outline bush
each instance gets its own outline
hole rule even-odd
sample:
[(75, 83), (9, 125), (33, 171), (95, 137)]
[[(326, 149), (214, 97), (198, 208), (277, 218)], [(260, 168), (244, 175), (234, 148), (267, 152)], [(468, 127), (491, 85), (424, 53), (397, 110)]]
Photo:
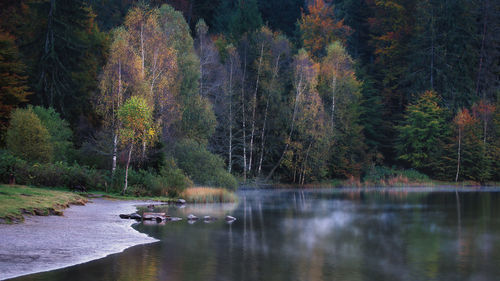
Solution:
[(412, 169), (406, 170), (398, 170), (394, 168), (390, 168), (381, 166), (376, 166), (369, 170), (367, 174), (363, 179), (364, 183), (368, 182), (371, 183), (376, 184), (389, 181), (392, 179), (403, 178), (408, 181), (413, 182), (424, 182), (429, 180), (428, 176), (417, 171)]
[(192, 140), (182, 140), (176, 146), (174, 152), (174, 156), (177, 164), (196, 184), (235, 189), (237, 185), (236, 179), (224, 169), (224, 161), (218, 156), (211, 153), (203, 146)]
[[(172, 159), (165, 161), (160, 170), (159, 175), (152, 170), (138, 170), (138, 171), (130, 169), (128, 181), (132, 189), (126, 192), (135, 196), (164, 196), (177, 197), (187, 186), (192, 185), (192, 183), (175, 164)], [(116, 192), (121, 191), (123, 187), (125, 174), (124, 169), (116, 169), (115, 176), (111, 191)]]
[(53, 163), (38, 163), (32, 164), (17, 157), (3, 150), (0, 154), (0, 179), (2, 183), (9, 183), (11, 175), (14, 176), (17, 184), (52, 187), (70, 187), (83, 186), (89, 190), (104, 190), (108, 177), (103, 171), (93, 169), (75, 164), (70, 166), (62, 162)]
[(71, 140), (72, 136), (72, 132), (67, 121), (63, 120), (57, 112), (52, 108), (46, 108), (39, 106), (29, 107), (38, 117), (43, 125), (48, 131), (50, 135), (50, 139), (54, 150), (53, 160), (58, 161), (68, 161), (68, 156), (72, 154), (72, 144)]
[(16, 109), (12, 114), (9, 128), (7, 129), (6, 142), (7, 148), (14, 154), (26, 160), (36, 162), (50, 162), (53, 154), (53, 148), (48, 130), (43, 126), (40, 120), (34, 112), (30, 109)]

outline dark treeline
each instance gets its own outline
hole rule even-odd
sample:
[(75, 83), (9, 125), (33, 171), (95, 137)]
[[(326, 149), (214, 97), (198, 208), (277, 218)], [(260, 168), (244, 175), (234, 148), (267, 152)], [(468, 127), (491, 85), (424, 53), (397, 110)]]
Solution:
[[(148, 173), (159, 176), (160, 185), (206, 184), (230, 187), (235, 185), (234, 175), (242, 181), (261, 179), (302, 184), (333, 179), (361, 180), (370, 177), (383, 166), (414, 170), (440, 180), (470, 180), (483, 183), (500, 180), (500, 121), (499, 58), (500, 4), (491, 0), (395, 0), (389, 1), (355, 0), (336, 1), (262, 0), (184, 0), (162, 1), (102, 0), (19, 0), (0, 3), (0, 113), (2, 144), (12, 153), (22, 158), (29, 158), (18, 143), (23, 130), (14, 127), (14, 118), (38, 118), (54, 140), (54, 122), (45, 122), (42, 116), (48, 114), (71, 128), (72, 133), (63, 139), (72, 143), (66, 155), (25, 160), (46, 162), (63, 161), (110, 171), (111, 182), (119, 174)], [(46, 153), (62, 153), (55, 147)]]

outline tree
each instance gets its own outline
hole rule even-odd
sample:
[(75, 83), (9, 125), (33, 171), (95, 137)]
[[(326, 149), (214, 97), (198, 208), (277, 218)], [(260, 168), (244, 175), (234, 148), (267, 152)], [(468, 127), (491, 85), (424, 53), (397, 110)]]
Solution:
[(200, 96), (209, 98), (213, 104), (218, 97), (217, 96), (221, 91), (223, 80), (222, 68), (218, 51), (212, 39), (208, 33), (208, 27), (202, 18), (196, 25), (196, 30), (195, 49), (200, 61), (200, 73), (199, 90)]
[(414, 1), (410, 0), (384, 0), (382, 1), (370, 1), (370, 7), (373, 11), (373, 17), (368, 20), (370, 27), (370, 31), (372, 38), (369, 43), (373, 49), (373, 53), (370, 59), (374, 62), (369, 65), (369, 73), (373, 80), (374, 93), (379, 96), (379, 100), (383, 103), (382, 111), (380, 114), (383, 121), (380, 128), (376, 128), (382, 133), (379, 149), (384, 155), (386, 162), (392, 163), (396, 157), (394, 148), (397, 137), (396, 125), (403, 121), (403, 112), (409, 101), (409, 93), (405, 92), (405, 87), (401, 78), (405, 75), (408, 64), (408, 43), (411, 37), (413, 24)]
[(14, 40), (15, 38), (4, 31), (0, 30), (0, 136), (2, 136), (4, 131), (7, 129), (11, 111), (22, 103), (27, 102), (27, 96), (31, 94), (28, 90), (27, 81), (27, 77), (25, 74), (26, 67), (20, 59), (19, 51)]
[(128, 172), (134, 146), (137, 147), (138, 145), (151, 143), (156, 135), (152, 115), (152, 108), (147, 103), (146, 99), (138, 96), (132, 96), (119, 108), (118, 113), (119, 120), (122, 124), (122, 128), (120, 130), (120, 137), (122, 144), (128, 147), (128, 155), (126, 167), (124, 187), (122, 191), (122, 195), (126, 192), (128, 184)]
[[(273, 152), (268, 142), (266, 143), (270, 131), (275, 129), (278, 119), (270, 112), (279, 112), (279, 107), (285, 107), (282, 100), (282, 94), (285, 90), (285, 84), (288, 80), (287, 77), (291, 51), (291, 45), (285, 36), (278, 32), (272, 32), (268, 27), (264, 27), (254, 35), (256, 42), (260, 42), (260, 55), (256, 57), (254, 65), (257, 66), (258, 80), (261, 83), (256, 83), (255, 92), (256, 94), (258, 89), (260, 93), (260, 98), (255, 97), (255, 103), (260, 109), (260, 123), (258, 119), (254, 123), (259, 122), (261, 127), (260, 134), (260, 154), (257, 169), (257, 176), (261, 175), (265, 156), (269, 151)], [(255, 127), (253, 123), (252, 127)]]
[(470, 114), (469, 110), (465, 108), (459, 111), (453, 120), (457, 133), (456, 137), (457, 143), (457, 166), (455, 180), (456, 182), (460, 177), (461, 179), (478, 181), (483, 184), (489, 177), (489, 163), (485, 151), (485, 147), (480, 137), (481, 128), (479, 120), (474, 115)]
[(328, 120), (330, 130), (326, 135), (330, 148), (329, 176), (334, 177), (343, 177), (347, 178), (351, 176), (359, 177), (361, 172), (362, 166), (365, 160), (365, 150), (364, 137), (359, 119), (359, 107), (362, 85), (358, 80), (354, 72), (354, 63), (340, 42), (337, 41), (327, 47), (327, 55), (322, 58), (319, 77), (318, 90), (325, 106), (325, 111), (329, 113)]
[(26, 160), (37, 162), (48, 162), (52, 160), (53, 148), (50, 135), (47, 129), (42, 124), (40, 120), (31, 109), (17, 109), (12, 112), (10, 124), (6, 136), (6, 141), (7, 149), (16, 155)]
[(230, 35), (231, 39), (236, 40), (240, 39), (240, 37), (246, 33), (250, 33), (258, 29), (262, 24), (262, 19), (258, 7), (257, 0), (239, 0), (235, 1), (231, 0), (222, 0), (217, 10), (216, 15), (215, 30)]
[(30, 22), (35, 27), (43, 28), (37, 31), (38, 36), (33, 36), (34, 41), (27, 44), (31, 46), (24, 54), (32, 60), (34, 72), (31, 78), (32, 87), (35, 92), (36, 102), (47, 107), (53, 107), (72, 123), (76, 123), (82, 113), (90, 108), (91, 93), (96, 90), (98, 70), (91, 66), (95, 63), (99, 63), (103, 55), (104, 42), (105, 38), (100, 32), (93, 20), (94, 15), (89, 7), (81, 0), (69, 1), (52, 0), (48, 1), (42, 1), (33, 5), (36, 11)]
[(398, 154), (398, 158), (408, 164), (412, 167), (429, 174), (435, 173), (439, 168), (438, 164), (444, 144), (444, 137), (446, 137), (445, 116), (445, 111), (439, 106), (440, 100), (437, 94), (432, 91), (426, 91), (415, 104), (409, 105), (405, 111), (404, 120), (401, 126), (396, 127), (399, 133), (396, 147)]
[(340, 42), (337, 41), (327, 47), (327, 55), (323, 59), (321, 65), (321, 77), (326, 87), (327, 92), (329, 92), (330, 118), (331, 127), (334, 128), (335, 104), (338, 95), (337, 91), (338, 83), (340, 83), (344, 80), (354, 77), (353, 64), (352, 60), (343, 47)]
[(126, 99), (135, 91), (136, 85), (142, 81), (143, 77), (140, 71), (140, 59), (134, 51), (130, 44), (130, 35), (125, 28), (117, 28), (113, 33), (113, 42), (110, 48), (110, 54), (107, 62), (103, 69), (100, 84), (100, 94), (97, 99), (96, 110), (103, 118), (104, 124), (112, 133), (113, 144), (112, 149), (112, 175), (115, 171), (118, 151), (118, 142), (120, 126), (118, 115), (118, 110)]
[(301, 15), (301, 11), (306, 1), (300, 0), (276, 0), (272, 1), (264, 0), (258, 0), (258, 4), (260, 12), (261, 13), (263, 22), (273, 30), (281, 31), (289, 37), (294, 36), (295, 29), (297, 21)]
[[(309, 102), (307, 97), (313, 97), (318, 94), (315, 91), (317, 80), (317, 76), (319, 69), (319, 65), (312, 61), (306, 50), (301, 49), (294, 59), (293, 64), (293, 100), (291, 105), (292, 109), (292, 113), (289, 120), (289, 131), (286, 137), (285, 146), (280, 158), (271, 170), (266, 178), (269, 180), (277, 168), (281, 165), (283, 161), (287, 156), (289, 160), (291, 156), (290, 157), (288, 150), (292, 143), (292, 138), (296, 128), (296, 121), (304, 106), (303, 102)], [(317, 108), (318, 102), (315, 98), (310, 101), (314, 103), (313, 108)], [(292, 163), (287, 166), (291, 167), (296, 163)], [(293, 171), (298, 171), (294, 167)]]
[(479, 56), (481, 43), (478, 38), (477, 16), (474, 12), (478, 2), (461, 0), (453, 1), (448, 1), (424, 0), (426, 1), (406, 2), (401, 3), (408, 9), (414, 10), (415, 23), (413, 31), (407, 41), (399, 40), (408, 47), (407, 65), (401, 67), (410, 67), (401, 73), (402, 83), (408, 94), (430, 90), (436, 90), (442, 97), (443, 103), (455, 110), (464, 107), (470, 107), (480, 96), (478, 86), (482, 84), (480, 88), (486, 87), (491, 97), (491, 85), (483, 84), (483, 76), (489, 74), (482, 67)]
[(68, 161), (73, 144), (71, 140), (73, 133), (70, 128), (68, 122), (60, 117), (60, 114), (56, 112), (53, 108), (45, 108), (38, 106), (33, 107), (29, 106), (28, 108), (34, 112), (40, 120), (42, 125), (47, 129), (50, 135), (51, 144), (54, 151), (54, 155), (53, 160), (58, 161)]
[(196, 184), (205, 185), (235, 189), (237, 185), (236, 179), (228, 172), (224, 169), (224, 161), (220, 156), (212, 154), (204, 146), (193, 140), (182, 140), (176, 144), (174, 155), (179, 166)]
[(310, 53), (312, 57), (317, 58), (324, 56), (326, 53), (326, 47), (331, 43), (338, 40), (344, 43), (351, 32), (351, 30), (348, 26), (344, 25), (343, 20), (336, 21), (333, 7), (328, 5), (322, 0), (316, 0), (307, 6), (308, 13), (302, 13), (299, 25), (303, 47)]
[(175, 51), (177, 60), (178, 70), (177, 75), (174, 76), (178, 93), (178, 100), (180, 114), (176, 114), (180, 119), (175, 119), (171, 130), (165, 130), (164, 136), (173, 139), (188, 138), (192, 138), (202, 143), (206, 143), (215, 130), (215, 118), (212, 107), (207, 97), (200, 96), (199, 84), (200, 78), (200, 60), (196, 54), (189, 27), (181, 13), (175, 10), (167, 4), (160, 7), (160, 25), (164, 33), (167, 34), (170, 45)]

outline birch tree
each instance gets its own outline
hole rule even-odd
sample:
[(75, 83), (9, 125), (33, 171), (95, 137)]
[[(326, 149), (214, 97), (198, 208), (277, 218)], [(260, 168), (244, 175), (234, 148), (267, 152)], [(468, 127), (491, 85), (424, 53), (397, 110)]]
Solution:
[(318, 64), (314, 63), (305, 50), (301, 49), (294, 59), (293, 64), (293, 76), (292, 80), (293, 88), (292, 111), (290, 119), (290, 123), (289, 131), (287, 135), (284, 148), (280, 158), (269, 173), (265, 180), (270, 179), (275, 171), (280, 165), (288, 151), (288, 149), (291, 143), (293, 134), (295, 130), (295, 124), (297, 116), (302, 105), (301, 103), (302, 97), (311, 91), (313, 91), (316, 86), (319, 67)]
[(133, 96), (126, 101), (118, 110), (118, 116), (120, 121), (123, 125), (120, 131), (120, 139), (123, 145), (128, 148), (125, 176), (124, 187), (122, 191), (122, 196), (126, 192), (128, 185), (128, 173), (134, 147), (145, 143), (147, 144), (152, 142), (156, 134), (154, 128), (152, 112), (153, 112), (152, 107), (148, 105), (146, 99), (138, 96)]

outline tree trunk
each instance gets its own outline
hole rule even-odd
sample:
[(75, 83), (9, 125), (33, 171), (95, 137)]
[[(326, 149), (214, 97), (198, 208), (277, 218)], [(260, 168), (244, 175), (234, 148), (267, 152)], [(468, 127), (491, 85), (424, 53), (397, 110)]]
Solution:
[(233, 68), (233, 61), (231, 57), (230, 66), (229, 89), (229, 137), (228, 158), (228, 172), (231, 173), (232, 169), (232, 149), (233, 151), (232, 143), (233, 137), (232, 126), (233, 122), (232, 111), (232, 94), (233, 96), (232, 89)]
[(146, 143), (147, 145), (146, 141), (143, 141), (142, 148), (141, 158), (141, 162), (144, 163), (146, 158)]
[(244, 182), (246, 182), (247, 172), (246, 148), (246, 130), (245, 109), (245, 97), (244, 93), (245, 85), (244, 87), (245, 82), (246, 68), (247, 61), (246, 52), (246, 47), (245, 49), (244, 70), (243, 69), (242, 82), (241, 98), (242, 106), (242, 117), (243, 137), (243, 167), (244, 165), (243, 173), (244, 171), (243, 178)]
[(204, 36), (203, 32), (200, 32), (200, 40), (199, 44), (200, 48), (199, 54), (200, 58), (200, 75), (199, 90), (200, 94), (202, 97), (204, 96), (203, 91), (204, 83), (203, 85), (204, 75), (203, 67), (204, 63), (203, 58), (204, 57), (203, 52), (203, 46), (204, 42), (203, 37)]
[(461, 149), (461, 129), (459, 128), (458, 146), (457, 166), (457, 168), (455, 182), (459, 181), (458, 180), (460, 168)]
[(332, 131), (334, 127), (334, 119), (335, 101), (335, 94), (336, 84), (337, 78), (335, 72), (332, 76), (332, 98), (331, 115), (331, 121)]
[(144, 46), (143, 29), (143, 24), (141, 24), (140, 38), (141, 42), (141, 49), (142, 67), (142, 72), (143, 80), (145, 77), (145, 61)]
[(255, 117), (257, 105), (257, 96), (258, 88), (260, 77), (260, 73), (262, 61), (263, 53), (263, 44), (262, 42), (261, 48), (258, 67), (255, 89), (252, 101), (253, 106), (252, 113), (252, 125), (251, 132), (250, 149), (248, 170), (250, 173), (252, 169), (253, 155), (253, 147), (255, 131)]
[(114, 133), (113, 140), (113, 144), (112, 161), (112, 178), (114, 178), (115, 173), (116, 169), (117, 155), (117, 149), (118, 137), (116, 133)]
[(129, 167), (131, 159), (131, 155), (133, 150), (133, 143), (132, 145), (131, 143), (130, 148), (128, 155), (128, 158), (126, 166), (125, 177), (124, 187), (122, 193), (122, 195), (124, 195), (127, 189), (128, 185), (128, 175)]
[(264, 153), (265, 137), (265, 131), (266, 127), (268, 110), (269, 104), (269, 97), (267, 97), (266, 105), (265, 109), (264, 120), (261, 135), (261, 147), (259, 163), (258, 170), (258, 177), (260, 177), (262, 169), (262, 165)]
[[(116, 168), (117, 158), (117, 151), (118, 139), (117, 128), (118, 124), (117, 123), (116, 118), (113, 118), (113, 134), (114, 134), (113, 138), (113, 142), (112, 163), (112, 178), (114, 178)], [(121, 61), (119, 58), (118, 63), (118, 86), (117, 103), (116, 101), (117, 107), (116, 109), (117, 111), (120, 105), (121, 96), (122, 82), (122, 78)], [(112, 113), (115, 114), (115, 111)]]
[(308, 157), (310, 150), (310, 149), (312, 145), (312, 141), (311, 141), (307, 149), (306, 155), (303, 166), (302, 173), (302, 180), (301, 185), (304, 185), (305, 180), (306, 170), (307, 165)]
[[(261, 137), (261, 151), (258, 170), (258, 174), (259, 178), (261, 176), (263, 159), (264, 155), (265, 134), (265, 130), (266, 128), (268, 111), (269, 105), (270, 93), (268, 93), (266, 104), (265, 112), (264, 116), (264, 120)], [(275, 67), (274, 67), (272, 79), (270, 84), (270, 88), (272, 91), (274, 84), (275, 80), (278, 74), (279, 67), (279, 63), (281, 54), (279, 54), (276, 59)]]

